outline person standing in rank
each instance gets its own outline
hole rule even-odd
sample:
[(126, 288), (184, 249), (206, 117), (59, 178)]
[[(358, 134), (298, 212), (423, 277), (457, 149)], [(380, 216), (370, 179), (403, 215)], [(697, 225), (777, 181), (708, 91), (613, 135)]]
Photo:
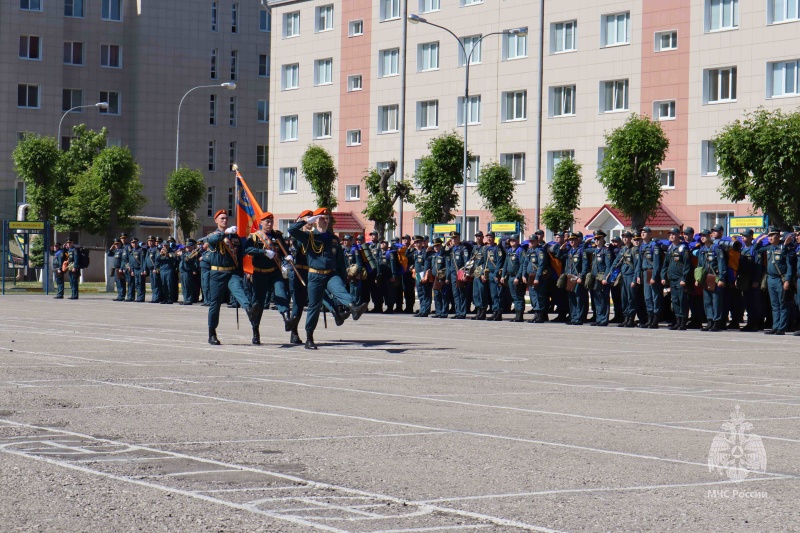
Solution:
[(199, 253), (195, 248), (197, 242), (193, 239), (188, 239), (181, 255), (180, 260), (180, 273), (183, 298), (181, 305), (192, 305), (194, 301), (195, 286), (197, 282), (199, 267), (198, 261)]
[(395, 305), (396, 293), (396, 286), (400, 280), (396, 277), (395, 273), (398, 269), (397, 258), (396, 252), (388, 245), (387, 241), (383, 240), (380, 243), (380, 253), (378, 262), (379, 274), (378, 278), (381, 289), (381, 299), (386, 307), (383, 314), (393, 314)]
[(407, 254), (409, 261), (413, 266), (413, 274), (417, 297), (419, 301), (419, 310), (413, 316), (421, 318), (429, 317), (432, 301), (432, 283), (429, 281), (432, 276), (431, 259), (434, 252), (426, 248), (423, 237), (417, 234), (414, 238), (414, 248)]
[(761, 329), (763, 322), (762, 295), (760, 289), (761, 280), (763, 275), (762, 254), (757, 251), (759, 245), (754, 240), (755, 233), (753, 229), (747, 229), (742, 234), (742, 244), (737, 281), (741, 287), (745, 310), (748, 318), (747, 325), (740, 329), (745, 332), (754, 332)]
[(110, 274), (113, 276), (117, 290), (117, 297), (112, 301), (124, 301), (126, 294), (126, 279), (124, 271), (125, 268), (123, 256), (122, 243), (118, 237), (114, 241), (111, 247), (107, 252), (107, 256), (111, 258), (111, 263)]
[(612, 250), (606, 243), (606, 233), (602, 230), (594, 230), (595, 247), (588, 250), (594, 255), (591, 270), (595, 280), (595, 285), (593, 289), (593, 300), (595, 303), (595, 321), (590, 325), (600, 327), (607, 327), (609, 322), (610, 300), (610, 289), (611, 287), (607, 281), (607, 277), (611, 272), (611, 267), (614, 262), (614, 255)]
[(260, 313), (259, 302), (255, 302), (251, 309), (251, 303), (246, 294), (243, 267), (244, 253), (242, 243), (238, 235), (236, 226), (228, 226), (228, 216), (226, 210), (222, 209), (215, 213), (214, 220), (217, 225), (217, 229), (205, 238), (211, 252), (210, 260), (211, 272), (209, 283), (209, 309), (208, 314), (209, 344), (216, 345), (221, 344), (217, 336), (216, 329), (218, 325), (220, 309), (226, 298), (228, 292), (244, 310), (249, 320), (253, 324), (253, 312)]
[(449, 239), (444, 248), (445, 253), (448, 261), (447, 266), (447, 283), (453, 295), (455, 310), (455, 315), (450, 319), (457, 319), (461, 320), (466, 319), (467, 307), (467, 282), (458, 282), (458, 272), (465, 267), (470, 258), (470, 252), (468, 247), (461, 242), (461, 237), (459, 231), (451, 231), (449, 235)]
[(660, 244), (652, 239), (652, 230), (646, 225), (641, 231), (642, 242), (636, 268), (637, 276), (637, 283), (644, 287), (644, 298), (648, 321), (643, 327), (658, 329), (658, 323), (662, 306), (663, 294), (662, 286), (660, 282), (662, 255)]
[(160, 274), (158, 270), (158, 265), (159, 247), (162, 239), (151, 235), (148, 238), (148, 246), (145, 259), (146, 275), (150, 277), (151, 293), (151, 299), (150, 303), (160, 303), (162, 297), (161, 288), (161, 283)]
[(636, 285), (636, 276), (635, 272), (636, 252), (637, 248), (632, 244), (633, 234), (629, 231), (624, 231), (621, 236), (622, 238), (622, 246), (618, 252), (614, 262), (612, 266), (612, 270), (619, 269), (621, 293), (622, 313), (625, 319), (616, 327), (635, 327), (635, 318), (637, 310)]
[(528, 323), (543, 323), (548, 321), (548, 308), (549, 304), (548, 295), (551, 268), (550, 255), (537, 234), (530, 234), (528, 241), (528, 250), (524, 253), (522, 269), (516, 278), (523, 287), (527, 287), (534, 316)]
[(404, 303), (404, 312), (408, 314), (414, 314), (416, 286), (415, 276), (412, 272), (413, 261), (407, 256), (413, 251), (411, 235), (405, 235), (402, 240), (402, 249), (406, 256), (407, 261), (405, 270), (402, 273), (402, 292)]
[(581, 235), (578, 233), (570, 233), (568, 243), (563, 244), (559, 253), (559, 258), (564, 265), (564, 271), (567, 276), (571, 276), (574, 281), (575, 285), (572, 290), (567, 292), (570, 308), (570, 321), (566, 324), (571, 325), (583, 325), (583, 317), (586, 312), (586, 292), (584, 284), (585, 277), (588, 272), (588, 264), (586, 260)]
[[(705, 312), (708, 322), (707, 326), (702, 327), (702, 331), (718, 332), (724, 330), (723, 299), (723, 293), (727, 271), (727, 263), (722, 249), (712, 241), (711, 232), (707, 229), (700, 232), (702, 245), (698, 252), (698, 265), (703, 268), (703, 278), (701, 282), (703, 288)], [(709, 275), (713, 276), (714, 280), (711, 284), (707, 283), (705, 277)]]
[(502, 297), (502, 285), (500, 281), (503, 274), (503, 267), (505, 263), (506, 253), (502, 246), (495, 242), (496, 236), (494, 232), (487, 232), (485, 239), (485, 244), (484, 248), (485, 260), (483, 273), (483, 277), (488, 284), (492, 310), (492, 316), (487, 320), (498, 321), (502, 321), (503, 308)]
[(524, 321), (523, 317), (525, 309), (525, 302), (524, 298), (525, 290), (525, 284), (521, 282), (522, 271), (524, 266), (524, 251), (519, 242), (519, 237), (516, 235), (511, 235), (508, 240), (510, 245), (506, 255), (505, 261), (502, 271), (501, 283), (509, 288), (515, 316), (511, 321), (520, 323)]
[(79, 299), (79, 284), (81, 274), (79, 256), (79, 252), (71, 238), (68, 238), (65, 244), (67, 249), (65, 253), (67, 256), (67, 270), (69, 274), (69, 280), (71, 291), (71, 296), (69, 299)]
[[(474, 244), (472, 248), (470, 259), (474, 275), (471, 288), (472, 302), (475, 307), (475, 315), (471, 320), (487, 320), (487, 312), (491, 304), (489, 289), (484, 275), (485, 263), (486, 259), (485, 255), (484, 236), (483, 232), (479, 230), (474, 234)], [(470, 293), (470, 287), (466, 286), (466, 292)], [(469, 304), (466, 303), (465, 308), (469, 309)]]
[(688, 321), (689, 309), (688, 293), (691, 288), (692, 265), (691, 256), (688, 245), (682, 241), (679, 228), (675, 227), (670, 230), (669, 235), (670, 244), (662, 267), (661, 282), (664, 287), (669, 286), (672, 308), (675, 315), (675, 323), (667, 329), (673, 330), (686, 330)]
[(127, 264), (130, 275), (131, 283), (129, 287), (129, 294), (135, 294), (135, 302), (145, 302), (145, 264), (146, 256), (145, 252), (140, 246), (139, 240), (135, 237), (131, 237), (130, 249), (127, 253)]
[(63, 299), (64, 295), (64, 275), (65, 273), (63, 268), (64, 256), (64, 251), (60, 242), (56, 241), (51, 247), (51, 269), (53, 273), (56, 292), (54, 299)]
[(367, 283), (367, 285), (373, 306), (371, 313), (382, 313), (384, 304), (383, 295), (383, 290), (381, 282), (381, 271), (380, 267), (381, 257), (381, 240), (377, 231), (373, 231), (369, 233), (371, 241), (366, 244), (378, 264), (374, 272), (369, 273)]
[(360, 247), (354, 243), (351, 235), (345, 235), (342, 240), (343, 248), (345, 253), (347, 274), (348, 290), (354, 301), (361, 303), (361, 286), (365, 271)]
[(156, 257), (156, 266), (161, 279), (162, 297), (160, 303), (170, 305), (174, 303), (173, 297), (174, 289), (173, 285), (174, 281), (174, 275), (176, 271), (178, 263), (178, 259), (168, 242), (163, 242), (160, 246), (159, 251)]
[[(359, 304), (352, 299), (344, 284), (346, 274), (345, 267), (344, 254), (338, 237), (328, 231), (329, 221), (329, 209), (319, 207), (312, 216), (298, 221), (290, 227), (289, 232), (306, 250), (308, 262), (308, 310), (306, 322), (306, 349), (317, 349), (313, 336), (317, 325), (325, 291), (329, 291), (338, 302), (350, 308), (353, 320), (358, 320), (366, 308), (366, 304)], [(304, 226), (316, 223), (316, 228), (309, 232), (303, 230)]]
[(447, 318), (448, 301), (447, 292), (449, 285), (446, 283), (448, 274), (447, 269), (447, 258), (443, 249), (443, 240), (440, 238), (435, 238), (433, 242), (433, 254), (430, 261), (432, 274), (434, 279), (433, 290), (433, 298), (435, 306), (434, 313), (431, 318)]
[(793, 254), (789, 245), (793, 239), (790, 235), (785, 241), (781, 240), (780, 230), (776, 227), (770, 226), (768, 230), (769, 244), (758, 249), (758, 253), (765, 253), (765, 269), (770, 303), (772, 310), (772, 328), (763, 332), (768, 335), (784, 335), (789, 324), (791, 309), (791, 282), (795, 277), (793, 265)]
[(208, 244), (203, 241), (201, 251), (199, 263), (201, 276), (202, 306), (209, 307), (209, 285), (211, 268), (210, 259), (211, 253)]

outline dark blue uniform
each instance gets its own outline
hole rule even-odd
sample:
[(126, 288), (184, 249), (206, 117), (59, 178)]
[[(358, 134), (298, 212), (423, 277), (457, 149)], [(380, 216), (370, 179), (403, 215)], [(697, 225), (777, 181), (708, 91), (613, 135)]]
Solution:
[(498, 244), (484, 246), (484, 252), (486, 257), (484, 270), (489, 286), (492, 310), (497, 321), (502, 314), (502, 306), (501, 302), (502, 294), (502, 287), (500, 280), (505, 262), (506, 251)]
[(435, 310), (434, 317), (439, 318), (447, 318), (448, 298), (447, 292), (452, 288), (444, 282), (448, 279), (447, 264), (447, 258), (442, 248), (439, 252), (434, 252), (430, 259), (430, 265), (432, 274), (433, 274), (436, 286), (441, 287), (433, 292)]
[(65, 273), (62, 269), (65, 253), (63, 249), (60, 249), (51, 255), (51, 267), (54, 277), (56, 289), (56, 299), (63, 299), (64, 295), (64, 277)]
[(447, 258), (447, 277), (450, 282), (450, 287), (453, 293), (455, 308), (455, 316), (452, 318), (462, 319), (466, 318), (467, 309), (466, 286), (459, 286), (457, 280), (458, 270), (464, 267), (469, 260), (470, 254), (468, 247), (465, 244), (461, 243), (456, 246), (445, 247), (444, 252)]
[(416, 286), (416, 294), (419, 301), (419, 310), (416, 316), (427, 317), (430, 313), (432, 301), (432, 285), (429, 283), (421, 283), (427, 271), (431, 270), (431, 258), (434, 253), (425, 249), (419, 250), (414, 249), (406, 255), (413, 266), (414, 274), (414, 279)]
[[(711, 244), (700, 248), (698, 252), (698, 266), (703, 267), (704, 271), (704, 276), (709, 274), (714, 275), (717, 283), (725, 281), (727, 274), (727, 263), (722, 249), (716, 244)], [(710, 322), (709, 329), (716, 327), (716, 329), (721, 328), (723, 319), (723, 293), (724, 289), (715, 284), (714, 289), (710, 291), (705, 285), (705, 277), (701, 283), (703, 284), (705, 315)]]
[(145, 276), (143, 275), (145, 271), (145, 266), (146, 254), (145, 250), (140, 247), (132, 247), (126, 254), (128, 269), (131, 275), (131, 283), (129, 287), (129, 299), (135, 295), (135, 302), (145, 302)]
[(474, 278), (472, 281), (472, 302), (476, 309), (477, 316), (486, 316), (480, 312), (488, 310), (491, 303), (488, 282), (481, 280), (481, 275), (484, 274), (486, 261), (485, 251), (486, 246), (477, 244), (473, 246), (470, 259), (473, 264)]
[(612, 266), (612, 270), (619, 268), (621, 279), (619, 283), (621, 289), (622, 311), (625, 317), (631, 325), (636, 314), (636, 291), (635, 287), (636, 275), (635, 267), (636, 257), (635, 257), (637, 248), (631, 244), (630, 246), (625, 246), (621, 247)]
[(575, 247), (570, 246), (559, 251), (559, 256), (564, 264), (564, 271), (566, 275), (581, 280), (581, 283), (577, 283), (573, 291), (568, 291), (568, 297), (570, 308), (570, 324), (575, 325), (582, 325), (584, 317), (587, 311), (588, 297), (583, 281), (588, 271), (588, 262), (585, 257), (585, 253), (582, 243)]
[(127, 285), (125, 273), (124, 250), (120, 247), (112, 247), (107, 253), (108, 257), (112, 257), (111, 266), (111, 273), (113, 276), (117, 290), (117, 297), (114, 301), (125, 301)]
[(662, 279), (667, 280), (670, 288), (671, 305), (676, 318), (676, 324), (670, 329), (685, 329), (689, 311), (689, 292), (692, 286), (692, 265), (689, 247), (685, 242), (677, 245), (671, 243), (666, 253), (662, 271)]
[(156, 256), (156, 266), (161, 279), (162, 297), (161, 304), (171, 304), (176, 300), (173, 300), (173, 294), (175, 290), (174, 283), (174, 277), (178, 263), (178, 259), (175, 254), (171, 249), (168, 244), (164, 243)]
[[(552, 270), (550, 256), (546, 249), (539, 245), (533, 246), (531, 245), (525, 253), (523, 260), (523, 266), (517, 278), (522, 282), (527, 282), (529, 298), (535, 315), (533, 320), (540, 323), (547, 320), (547, 313), (549, 304), (548, 297), (549, 282), (552, 277)], [(539, 283), (533, 283), (538, 280)]]
[(199, 253), (195, 250), (191, 252), (184, 251), (180, 259), (180, 273), (184, 305), (190, 305), (194, 302), (195, 286), (199, 273), (199, 268), (198, 259)]
[(145, 264), (147, 275), (150, 276), (151, 292), (151, 303), (159, 303), (162, 301), (161, 280), (160, 274), (158, 268), (157, 259), (159, 255), (159, 250), (158, 246), (152, 246), (147, 249)]
[(592, 254), (594, 258), (591, 271), (595, 278), (595, 284), (593, 290), (593, 297), (595, 305), (595, 320), (594, 324), (598, 326), (605, 326), (609, 323), (610, 300), (610, 286), (603, 283), (611, 272), (614, 261), (614, 257), (613, 250), (605, 245), (599, 248), (587, 248), (586, 254)]
[(78, 249), (74, 247), (68, 249), (67, 254), (68, 260), (68, 264), (72, 265), (69, 271), (69, 279), (71, 291), (71, 295), (70, 299), (79, 299), (79, 285), (81, 273), (79, 266), (79, 256)]
[[(503, 269), (503, 277), (509, 289), (515, 313), (520, 319), (525, 309), (525, 302), (524, 298), (525, 290), (525, 285), (521, 280), (524, 263), (525, 251), (521, 246), (517, 245), (516, 247), (511, 247), (507, 252)], [(516, 279), (517, 283), (513, 283)]]
[(211, 253), (208, 249), (201, 252), (199, 264), (201, 275), (201, 287), (203, 299), (203, 306), (209, 306), (209, 287), (211, 267), (210, 260)]
[[(636, 275), (639, 278), (644, 289), (644, 300), (646, 311), (649, 317), (649, 324), (657, 324), (662, 305), (663, 295), (663, 287), (661, 283), (661, 275), (662, 253), (660, 244), (653, 239), (648, 243), (642, 243), (639, 248), (638, 262), (636, 266)], [(648, 280), (648, 276), (653, 282), (652, 284)]]
[(793, 266), (795, 259), (794, 254), (790, 248), (783, 243), (775, 245), (771, 244), (759, 249), (759, 253), (765, 253), (765, 269), (767, 277), (769, 297), (772, 310), (773, 322), (772, 333), (782, 333), (786, 331), (789, 321), (791, 302), (784, 288), (784, 282), (791, 282), (796, 276)]
[(358, 245), (353, 245), (346, 249), (345, 248), (346, 266), (348, 273), (347, 279), (348, 283), (348, 289), (351, 296), (355, 302), (360, 303), (362, 299), (361, 293), (365, 270), (361, 247)]

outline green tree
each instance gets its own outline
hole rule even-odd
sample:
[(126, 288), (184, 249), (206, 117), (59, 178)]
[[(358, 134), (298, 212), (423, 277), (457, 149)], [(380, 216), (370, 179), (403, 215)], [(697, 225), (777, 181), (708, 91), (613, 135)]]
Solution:
[(387, 229), (392, 229), (396, 226), (395, 213), (395, 205), (398, 199), (413, 202), (414, 198), (412, 192), (413, 188), (410, 181), (404, 180), (389, 184), (390, 179), (396, 170), (396, 161), (392, 161), (387, 169), (380, 171), (374, 168), (368, 171), (362, 180), (368, 193), (367, 206), (362, 212), (374, 225), (374, 230), (379, 233), (379, 238), (383, 239)]
[[(61, 153), (57, 168), (59, 181), (58, 190), (63, 192), (62, 198), (67, 198), (70, 188), (75, 185), (79, 177), (88, 170), (99, 153), (106, 148), (107, 140), (107, 129), (103, 127), (99, 133), (88, 129), (84, 124), (73, 126), (69, 148)], [(60, 218), (57, 227), (58, 231), (66, 231), (70, 229)]]
[(336, 196), (336, 185), (338, 174), (332, 158), (329, 152), (321, 146), (311, 144), (304, 154), (301, 161), (301, 169), (303, 176), (309, 183), (315, 196), (317, 206), (322, 207), (327, 207), (332, 211), (337, 207), (338, 203)]
[(37, 217), (41, 220), (48, 221), (59, 215), (60, 207), (68, 190), (63, 190), (58, 167), (61, 155), (55, 139), (51, 137), (43, 137), (36, 134), (26, 133), (13, 151), (12, 156), (15, 172), (25, 182), (27, 199)]
[[(436, 137), (429, 142), (428, 146), (430, 154), (422, 158), (419, 168), (416, 173), (416, 181), (420, 192), (416, 194), (414, 203), (422, 224), (446, 223), (452, 221), (455, 217), (452, 211), (459, 205), (459, 196), (455, 189), (457, 185), (463, 184), (463, 154), (464, 146), (462, 138), (456, 132), (449, 132)], [(468, 152), (468, 158), (472, 160), (472, 154)]]
[(555, 168), (553, 178), (549, 185), (551, 202), (544, 207), (541, 216), (542, 221), (545, 226), (554, 232), (564, 231), (572, 228), (575, 221), (575, 212), (580, 204), (582, 179), (581, 172), (582, 166), (572, 158), (564, 158)]
[(755, 210), (760, 210), (769, 217), (771, 224), (788, 229), (800, 219), (800, 112), (786, 113), (779, 109), (773, 111), (759, 109), (754, 112), (747, 113), (744, 120), (737, 120), (725, 126), (713, 140), (721, 183), (719, 191), (723, 197), (734, 202), (749, 201)]
[(82, 174), (70, 190), (71, 194), (66, 201), (65, 217), (72, 228), (81, 229), (95, 235), (104, 235), (106, 246), (111, 242), (118, 229), (132, 226), (131, 217), (137, 214), (146, 203), (146, 199), (142, 194), (143, 186), (139, 178), (140, 170), (128, 147), (111, 147), (103, 150), (94, 160), (90, 169)]
[(606, 145), (604, 161), (599, 171), (599, 181), (605, 187), (607, 196), (612, 204), (630, 218), (634, 228), (641, 228), (649, 216), (653, 215), (660, 204), (663, 193), (660, 177), (660, 166), (664, 159), (670, 143), (661, 127), (660, 123), (652, 121), (648, 116), (632, 114), (624, 124), (605, 136)]
[(170, 207), (176, 214), (184, 241), (189, 238), (190, 234), (200, 226), (195, 213), (202, 203), (206, 193), (206, 186), (202, 172), (198, 170), (193, 170), (186, 167), (182, 167), (175, 171), (171, 172), (165, 190), (165, 197)]
[(496, 162), (492, 162), (482, 168), (478, 179), (477, 190), (483, 201), (483, 206), (491, 212), (494, 221), (513, 222), (518, 222), (524, 232), (525, 220), (524, 214), (514, 198), (516, 187), (512, 174), (508, 167)]

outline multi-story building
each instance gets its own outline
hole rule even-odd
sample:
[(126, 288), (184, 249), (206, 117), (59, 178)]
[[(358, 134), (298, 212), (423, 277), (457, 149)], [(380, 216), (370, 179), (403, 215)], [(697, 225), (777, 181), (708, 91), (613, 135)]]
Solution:
[[(663, 208), (657, 217), (662, 225), (683, 224), (702, 228), (750, 212), (748, 204), (733, 204), (721, 198), (712, 138), (724, 125), (759, 107), (794, 109), (800, 102), (798, 85), (800, 10), (797, 0), (575, 0), (566, 3), (524, 0), (409, 0), (407, 10), (452, 31), (470, 51), (479, 36), (527, 27), (528, 34), (488, 35), (471, 55), (469, 111), (463, 112), (465, 57), (453, 35), (425, 23), (407, 25), (404, 175), (410, 178), (431, 137), (468, 125), (470, 149), (476, 157), (468, 184), (475, 185), (481, 164), (496, 160), (509, 166), (517, 182), (517, 200), (525, 212), (529, 231), (539, 210), (549, 202), (547, 185), (557, 164), (564, 157), (575, 157), (583, 166), (583, 195), (576, 228), (620, 231), (627, 222), (607, 206), (604, 190), (595, 177), (603, 157), (604, 134), (623, 124), (631, 113), (644, 113), (660, 120), (671, 144), (662, 168)], [(273, 36), (270, 143), (273, 147), (269, 173), (270, 209), (286, 220), (314, 202), (308, 185), (297, 172), (301, 155), (311, 142), (331, 151), (339, 168), (338, 210), (361, 214), (366, 200), (361, 179), (367, 168), (382, 166), (400, 156), (402, 45), (404, 0), (332, 2), (328, 0), (269, 0), (275, 25)], [(473, 187), (468, 186), (468, 234), (491, 221)], [(404, 208), (404, 232), (422, 232), (411, 205)]]
[[(185, 93), (196, 86), (212, 86), (195, 90), (186, 97), (181, 108), (180, 164), (203, 170), (208, 188), (208, 201), (197, 214), (203, 227), (214, 225), (211, 216), (217, 208), (233, 209), (234, 178), (229, 165), (235, 161), (265, 205), (266, 182), (269, 64), (271, 21), (267, 10), (256, 0), (188, 0), (172, 2), (137, 0), (9, 0), (0, 4), (0, 49), (4, 58), (3, 105), (5, 127), (0, 130), (0, 189), (16, 191), (17, 202), (23, 202), (23, 188), (13, 170), (11, 154), (23, 131), (56, 136), (63, 113), (72, 107), (107, 102), (109, 109), (87, 108), (65, 115), (61, 129), (61, 146), (68, 146), (73, 125), (85, 124), (92, 129), (108, 128), (108, 144), (129, 145), (140, 167), (147, 202), (142, 215), (168, 218), (170, 212), (163, 195), (166, 179), (175, 166), (178, 105)], [(14, 218), (14, 194), (8, 192), (2, 205), (3, 218)], [(220, 86), (224, 83), (236, 83), (235, 91)]]

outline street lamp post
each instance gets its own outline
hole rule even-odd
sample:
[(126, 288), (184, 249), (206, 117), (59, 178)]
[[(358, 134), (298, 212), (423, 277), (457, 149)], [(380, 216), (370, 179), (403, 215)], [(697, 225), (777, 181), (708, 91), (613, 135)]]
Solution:
[[(177, 119), (176, 140), (175, 163), (175, 171), (179, 170), (179, 158), (180, 136), (180, 117), (182, 105), (185, 98), (192, 92), (199, 89), (221, 87), (231, 90), (236, 90), (236, 83), (229, 82), (219, 84), (203, 85), (194, 87), (190, 89), (184, 94), (179, 103)], [(177, 213), (173, 213), (173, 233), (177, 239), (178, 232), (177, 229)]]
[(99, 109), (108, 109), (109, 105), (107, 102), (99, 102), (94, 104), (88, 105), (82, 105), (73, 107), (65, 112), (62, 116), (59, 122), (57, 142), (60, 148), (61, 144), (61, 130), (63, 121), (66, 116), (71, 113), (77, 110), (86, 108), (90, 108), (95, 107)]
[(465, 61), (465, 81), (463, 111), (464, 130), (463, 171), (463, 180), (462, 207), (463, 211), (462, 222), (462, 232), (466, 232), (467, 228), (467, 206), (468, 160), (468, 133), (469, 85), (469, 77), (472, 54), (485, 38), (494, 35), (515, 35), (524, 36), (528, 34), (528, 27), (523, 27), (497, 32), (491, 32), (481, 36), (477, 42), (473, 43), (471, 48), (468, 53), (463, 42), (457, 35), (447, 28), (429, 21), (415, 14), (410, 14), (407, 19), (414, 24), (421, 23), (436, 27), (445, 31), (455, 38), (461, 48)]

